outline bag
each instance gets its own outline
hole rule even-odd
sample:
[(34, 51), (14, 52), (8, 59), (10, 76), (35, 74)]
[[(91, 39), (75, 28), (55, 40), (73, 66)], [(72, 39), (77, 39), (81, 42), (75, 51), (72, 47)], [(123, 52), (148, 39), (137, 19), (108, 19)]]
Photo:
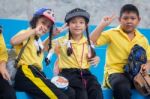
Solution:
[(14, 84), (14, 80), (16, 72), (17, 72), (17, 68), (14, 68), (17, 66), (13, 66), (17, 63), (15, 63), (16, 59), (16, 55), (17, 56), (14, 49), (8, 49), (7, 53), (8, 51), (8, 60), (6, 66), (7, 69), (10, 76), (10, 81), (8, 81), (10, 85), (13, 85)]
[(124, 70), (127, 75), (128, 75), (130, 80), (134, 80), (133, 79), (138, 72), (140, 71), (141, 65), (146, 63), (147, 61), (147, 57), (145, 49), (137, 44), (135, 44), (131, 50), (130, 54), (129, 55), (127, 64), (124, 66)]
[(139, 73), (134, 77), (134, 81), (133, 82), (135, 87), (142, 95), (146, 96), (150, 95), (150, 66), (146, 65), (142, 65), (142, 66)]
[(24, 50), (28, 43), (30, 39), (29, 37), (26, 43), (22, 48), (19, 53), (18, 56), (16, 54), (14, 49), (13, 48), (8, 50), (8, 60), (6, 66), (7, 69), (9, 74), (10, 74), (10, 81), (8, 81), (10, 85), (13, 85), (15, 81), (15, 76), (17, 71), (17, 67), (18, 63), (20, 60)]

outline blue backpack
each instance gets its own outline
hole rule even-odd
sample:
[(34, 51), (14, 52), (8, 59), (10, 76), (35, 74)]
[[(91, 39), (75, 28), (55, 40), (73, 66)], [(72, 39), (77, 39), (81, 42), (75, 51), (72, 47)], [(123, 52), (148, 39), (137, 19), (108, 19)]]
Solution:
[(131, 51), (128, 58), (128, 63), (124, 66), (124, 70), (126, 74), (127, 73), (130, 79), (133, 80), (133, 79), (138, 73), (140, 71), (141, 65), (146, 63), (147, 61), (147, 57), (145, 49), (137, 44), (135, 44), (131, 50)]

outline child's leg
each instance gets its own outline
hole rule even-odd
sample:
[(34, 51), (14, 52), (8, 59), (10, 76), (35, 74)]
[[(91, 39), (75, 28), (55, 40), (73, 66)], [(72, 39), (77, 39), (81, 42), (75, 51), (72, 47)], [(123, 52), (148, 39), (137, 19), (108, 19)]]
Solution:
[(87, 72), (89, 72), (88, 75), (87, 76), (85, 75), (86, 80), (87, 78), (87, 89), (88, 95), (88, 99), (103, 99), (103, 96), (101, 86), (97, 80), (97, 78), (93, 75), (90, 73), (90, 71)]
[(115, 99), (131, 99), (131, 84), (128, 78), (127, 76), (126, 78), (126, 75), (122, 73), (113, 73), (115, 74), (111, 74), (108, 79), (109, 79), (109, 82), (113, 90), (113, 95)]
[(63, 69), (60, 74), (62, 76), (66, 77), (69, 81), (69, 86), (73, 88), (75, 90), (76, 98), (77, 99), (88, 99), (88, 97), (87, 92), (83, 83), (82, 80), (80, 73), (80, 70), (76, 69)]
[(36, 68), (32, 66), (28, 66), (24, 65), (25, 66), (21, 66), (18, 70), (15, 78), (15, 87), (17, 90), (24, 91), (32, 95), (34, 99), (37, 97), (40, 97), (37, 99), (68, 99), (68, 97), (59, 89), (47, 79), (42, 74), (42, 72), (41, 72)]
[(63, 91), (69, 98), (70, 99), (75, 99), (75, 90), (73, 88), (69, 87), (68, 88), (67, 90), (63, 90)]
[(16, 99), (16, 97), (15, 90), (11, 87), (13, 86), (10, 86), (8, 82), (4, 79), (3, 79), (1, 75), (0, 76), (0, 99)]

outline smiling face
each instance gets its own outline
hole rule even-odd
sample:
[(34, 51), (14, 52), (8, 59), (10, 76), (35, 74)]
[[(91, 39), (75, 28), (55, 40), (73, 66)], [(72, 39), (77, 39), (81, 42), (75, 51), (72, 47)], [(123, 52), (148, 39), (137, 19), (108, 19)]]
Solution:
[(74, 17), (74, 18), (70, 20), (68, 25), (71, 33), (73, 37), (74, 36), (79, 36), (83, 35), (84, 30), (85, 31), (87, 24), (84, 18), (82, 17)]
[(122, 13), (122, 14), (119, 19), (121, 26), (122, 30), (126, 33), (130, 33), (134, 32), (134, 31), (136, 27), (139, 23), (140, 22), (140, 18), (136, 13), (131, 11), (129, 12), (125, 11), (127, 12)]
[(51, 20), (46, 17), (43, 16), (39, 18), (36, 24), (36, 28), (37, 26), (41, 26), (42, 35), (48, 32), (49, 32), (50, 28), (53, 24), (53, 23), (54, 22), (50, 21)]

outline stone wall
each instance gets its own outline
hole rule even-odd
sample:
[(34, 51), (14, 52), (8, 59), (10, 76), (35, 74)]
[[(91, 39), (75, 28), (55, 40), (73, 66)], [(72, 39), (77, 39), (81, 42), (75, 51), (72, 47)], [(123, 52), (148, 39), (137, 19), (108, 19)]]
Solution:
[[(39, 8), (42, 7), (48, 7), (54, 9), (57, 21), (65, 22), (64, 21), (65, 13), (72, 9), (78, 7), (85, 9), (91, 14), (91, 17), (90, 24), (98, 24), (102, 17), (108, 15), (112, 15), (110, 14), (115, 13), (118, 17), (119, 11), (122, 5), (129, 3), (135, 4), (139, 9), (140, 13), (142, 19), (140, 25), (139, 23), (139, 27), (146, 28), (150, 28), (150, 20), (149, 22), (150, 14), (150, 7), (149, 5), (150, 1), (148, 0), (0, 0), (0, 18), (5, 18), (22, 19), (27, 20), (31, 18), (34, 11)], [(118, 24), (118, 20), (117, 19), (110, 25), (115, 26)]]

